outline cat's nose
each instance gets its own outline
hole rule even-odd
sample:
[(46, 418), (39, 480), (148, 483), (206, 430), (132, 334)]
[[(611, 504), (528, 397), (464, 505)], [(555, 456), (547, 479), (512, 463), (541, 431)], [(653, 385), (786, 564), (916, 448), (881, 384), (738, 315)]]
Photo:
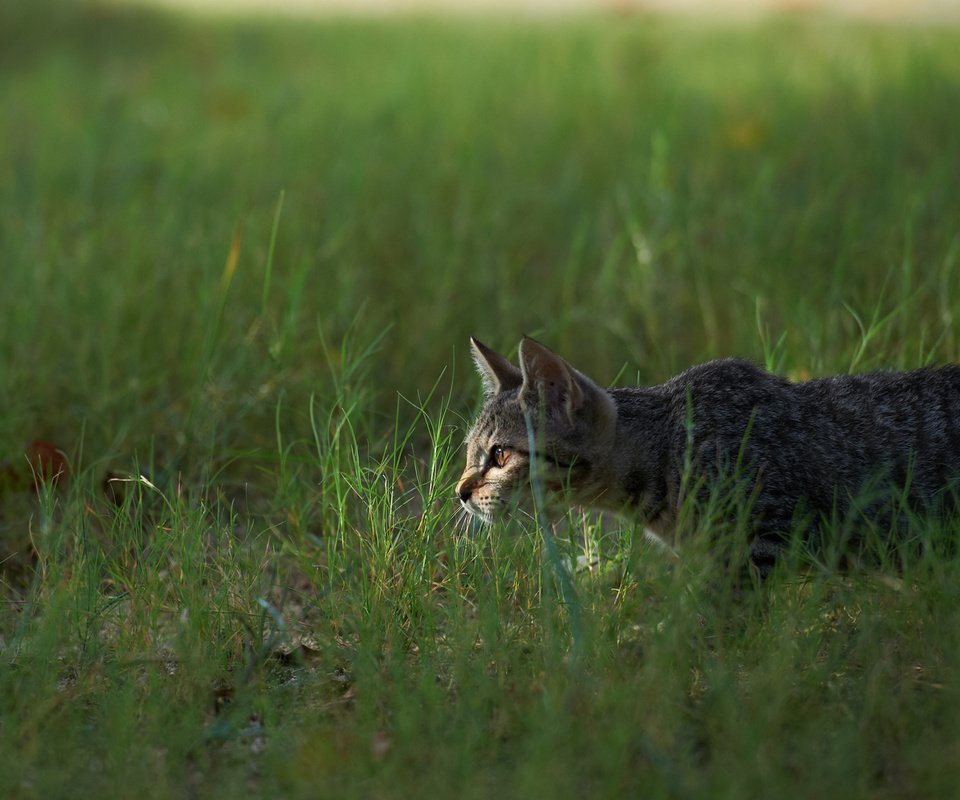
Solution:
[(473, 493), (483, 481), (477, 471), (468, 467), (462, 474), (456, 488), (457, 495), (461, 502), (466, 503), (471, 497)]

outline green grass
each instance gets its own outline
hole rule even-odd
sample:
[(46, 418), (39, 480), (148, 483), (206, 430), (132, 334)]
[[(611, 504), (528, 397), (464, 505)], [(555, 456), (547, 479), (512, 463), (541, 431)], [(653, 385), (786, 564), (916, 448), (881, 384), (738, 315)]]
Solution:
[[(600, 552), (600, 569), (580, 572), (565, 595), (538, 531), (517, 526), (465, 532), (456, 526), (452, 491), (465, 427), (480, 398), (465, 346), (471, 332), (503, 350), (534, 333), (602, 382), (654, 382), (704, 358), (740, 353), (791, 376), (957, 361), (960, 356), (960, 30), (878, 28), (803, 17), (729, 28), (638, 16), (544, 21), (428, 20), (220, 23), (75, 5), (0, 11), (0, 157), (7, 168), (0, 184), (0, 458), (23, 470), (22, 450), (33, 438), (52, 441), (69, 455), (70, 480), (36, 493), (0, 484), (0, 796), (618, 797), (951, 797), (960, 778), (960, 558), (927, 554), (897, 571), (777, 576), (762, 598), (718, 598), (709, 556), (694, 542), (679, 567), (643, 543), (638, 531), (576, 517), (557, 541), (560, 563)], [(957, 531), (920, 527), (937, 548)]]

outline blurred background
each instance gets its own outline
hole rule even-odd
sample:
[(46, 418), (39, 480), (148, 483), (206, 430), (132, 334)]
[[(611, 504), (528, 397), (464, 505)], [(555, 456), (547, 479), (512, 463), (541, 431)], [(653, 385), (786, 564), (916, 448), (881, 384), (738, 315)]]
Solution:
[(476, 11), (516, 11), (546, 14), (578, 12), (628, 11), (632, 12), (655, 11), (674, 13), (738, 16), (785, 12), (824, 12), (891, 20), (927, 20), (935, 22), (957, 17), (960, 10), (955, 0), (813, 0), (156, 0), (157, 3), (173, 7), (234, 12), (243, 11), (319, 14), (350, 12), (373, 12), (382, 13), (431, 10), (447, 12)]
[(948, 361), (958, 358), (956, 310), (960, 166), (960, 38), (953, 23), (959, 4), (933, 0), (858, 2), (576, 2), (484, 3), (175, 1), (155, 5), (74, 1), (3, 5), (0, 23), (0, 152), (9, 174), (0, 187), (4, 290), (0, 295), (1, 446), (11, 457), (35, 437), (106, 463), (141, 458), (207, 474), (275, 447), (277, 419), (293, 440), (308, 439), (310, 395), (325, 396), (349, 380), (361, 396), (371, 440), (418, 416), (418, 396), (446, 397), (467, 417), (479, 396), (465, 346), (470, 333), (511, 355), (523, 333), (539, 336), (600, 382), (655, 382), (706, 358), (739, 354), (792, 376)]

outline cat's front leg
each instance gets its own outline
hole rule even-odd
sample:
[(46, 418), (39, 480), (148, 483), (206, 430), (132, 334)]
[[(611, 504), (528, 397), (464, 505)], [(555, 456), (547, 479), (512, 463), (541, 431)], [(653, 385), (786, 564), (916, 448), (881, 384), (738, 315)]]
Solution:
[(759, 579), (762, 584), (773, 572), (778, 559), (783, 556), (788, 548), (787, 538), (781, 531), (773, 532), (758, 533), (749, 541), (748, 552), (749, 567)]

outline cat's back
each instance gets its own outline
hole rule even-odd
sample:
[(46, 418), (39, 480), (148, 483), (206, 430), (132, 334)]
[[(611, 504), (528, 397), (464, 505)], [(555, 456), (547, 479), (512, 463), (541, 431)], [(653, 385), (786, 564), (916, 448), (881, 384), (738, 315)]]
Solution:
[(727, 439), (738, 444), (749, 426), (753, 440), (773, 448), (789, 444), (799, 450), (836, 448), (853, 451), (858, 459), (895, 451), (921, 453), (960, 463), (960, 364), (905, 372), (883, 371), (820, 378), (795, 383), (767, 371), (747, 359), (727, 358), (693, 366), (662, 384), (642, 390), (613, 390), (618, 405), (656, 399), (668, 409), (678, 439), (683, 428), (693, 425), (695, 438)]
[(884, 370), (858, 374), (833, 376), (810, 380), (797, 385), (806, 396), (827, 401), (839, 407), (867, 404), (879, 413), (893, 413), (904, 412), (911, 404), (944, 415), (952, 409), (956, 411), (960, 402), (960, 365), (952, 364), (935, 368), (928, 367), (902, 372)]
[(688, 404), (692, 399), (700, 409), (713, 408), (730, 410), (738, 408), (772, 406), (784, 412), (807, 409), (840, 423), (881, 424), (916, 429), (960, 429), (960, 364), (900, 372), (883, 370), (858, 374), (832, 376), (795, 383), (765, 370), (751, 361), (737, 357), (706, 362), (689, 368), (657, 388), (675, 398), (683, 398)]
[(960, 365), (949, 365), (937, 368), (925, 368), (904, 372), (882, 371), (817, 379), (797, 385), (798, 396), (819, 410), (826, 424), (837, 427), (856, 437), (869, 450), (910, 452), (917, 456), (960, 463)]
[(796, 405), (796, 398), (792, 396), (794, 385), (782, 378), (766, 371), (746, 359), (726, 358), (706, 362), (689, 368), (663, 383), (648, 387), (609, 389), (618, 407), (640, 413), (653, 409), (667, 422), (675, 439), (683, 438), (682, 430), (687, 422), (693, 422), (697, 428), (714, 433), (727, 430), (732, 435), (739, 437), (753, 410), (757, 409), (765, 414), (772, 409), (785, 409)]
[(675, 447), (686, 446), (687, 431), (692, 433), (695, 450), (704, 461), (712, 461), (717, 453), (730, 462), (745, 442), (746, 452), (768, 475), (779, 474), (784, 482), (802, 476), (812, 485), (820, 474), (843, 483), (856, 484), (869, 472), (888, 464), (904, 475), (913, 470), (921, 492), (930, 491), (960, 471), (960, 364), (903, 372), (884, 371), (829, 377), (794, 383), (741, 359), (725, 359), (694, 366), (657, 388), (669, 398), (673, 410)]

